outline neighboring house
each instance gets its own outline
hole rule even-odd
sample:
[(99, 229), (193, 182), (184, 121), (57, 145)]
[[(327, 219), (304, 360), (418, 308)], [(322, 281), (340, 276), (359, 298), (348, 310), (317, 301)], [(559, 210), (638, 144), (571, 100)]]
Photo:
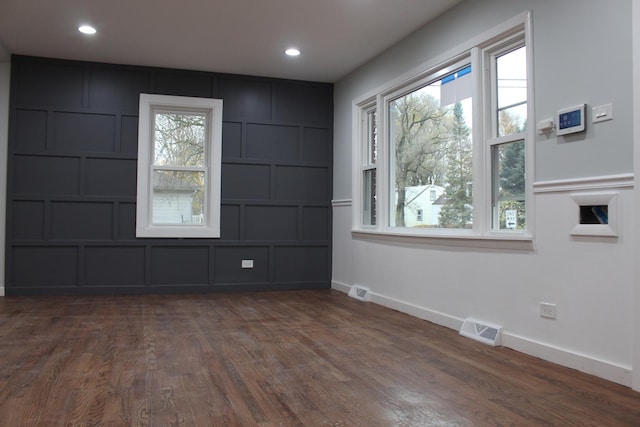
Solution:
[(154, 174), (153, 191), (153, 216), (152, 220), (154, 224), (173, 224), (202, 223), (198, 220), (202, 215), (193, 215), (194, 198), (199, 187), (195, 184), (183, 180), (174, 176)]
[(436, 185), (422, 185), (418, 186), (406, 187), (404, 217), (406, 227), (434, 227), (438, 225), (439, 221), (439, 215), (442, 205), (434, 203), (444, 194), (444, 188)]

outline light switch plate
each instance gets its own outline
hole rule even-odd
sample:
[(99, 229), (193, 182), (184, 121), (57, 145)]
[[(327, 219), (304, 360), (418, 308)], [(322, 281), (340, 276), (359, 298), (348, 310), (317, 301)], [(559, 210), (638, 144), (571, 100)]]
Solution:
[(613, 114), (612, 103), (598, 106), (592, 108), (592, 123), (596, 123), (614, 119), (613, 118)]

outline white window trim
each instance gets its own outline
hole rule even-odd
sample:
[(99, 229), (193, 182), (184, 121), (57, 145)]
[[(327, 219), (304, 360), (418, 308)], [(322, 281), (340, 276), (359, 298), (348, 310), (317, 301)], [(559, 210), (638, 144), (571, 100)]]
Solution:
[[(363, 108), (360, 117), (358, 125), (361, 138), (367, 138), (367, 144), (359, 144), (359, 149), (358, 156), (360, 160), (359, 166), (360, 182), (360, 204), (361, 208), (359, 213), (360, 217), (359, 222), (363, 228), (375, 229), (379, 221), (379, 211), (376, 209), (376, 224), (364, 224), (364, 208), (365, 204), (364, 200), (366, 195), (364, 192), (364, 182), (363, 178), (366, 171), (374, 171), (376, 175), (376, 197), (379, 197), (379, 191), (378, 160), (374, 163), (370, 162), (371, 150), (369, 135), (368, 115), (375, 110), (377, 117), (377, 122), (379, 122), (379, 112), (376, 103), (373, 101)], [(379, 144), (375, 149), (380, 150)], [(380, 139), (378, 137), (378, 145)]]
[[(486, 80), (481, 82), (484, 91), (491, 95), (483, 97), (485, 103), (483, 111), (491, 111), (483, 124), (484, 137), (483, 155), (485, 159), (485, 166), (481, 172), (485, 173), (484, 179), (487, 185), (484, 189), (488, 193), (484, 196), (488, 202), (483, 204), (485, 217), (483, 222), (487, 234), (494, 235), (507, 234), (520, 234), (526, 236), (533, 236), (533, 178), (534, 171), (533, 166), (534, 126), (528, 126), (528, 129), (522, 132), (498, 137), (498, 119), (497, 90), (495, 78), (496, 70), (495, 58), (513, 49), (524, 42), (525, 46), (527, 61), (527, 117), (531, 119), (528, 123), (533, 123), (534, 112), (533, 103), (533, 67), (531, 41), (527, 34), (526, 21), (524, 31), (515, 31), (500, 38), (497, 42), (484, 47), (479, 53), (483, 68), (491, 71), (485, 74)], [(525, 140), (525, 168), (525, 173), (528, 178), (525, 188), (525, 200), (528, 205), (525, 214), (526, 230), (497, 230), (491, 227), (494, 220), (493, 203), (493, 184), (491, 175), (493, 171), (491, 150), (495, 146), (515, 142)]]
[[(574, 217), (576, 220), (576, 224), (570, 232), (571, 236), (591, 236), (618, 237), (618, 228), (619, 210), (618, 206), (619, 192), (598, 192), (596, 193), (580, 193), (572, 194), (571, 197), (574, 202)], [(580, 207), (586, 205), (607, 205), (608, 209), (608, 224), (582, 224), (579, 222), (580, 216)]]
[[(354, 100), (353, 107), (352, 189), (353, 193), (352, 234), (357, 237), (394, 241), (421, 242), (429, 244), (531, 250), (535, 221), (533, 215), (535, 210), (533, 193), (535, 126), (530, 125), (535, 122), (533, 68), (533, 45), (531, 11), (526, 11), (451, 50)], [(485, 104), (492, 101), (490, 83), (483, 80), (484, 72), (474, 72), (475, 82), (473, 95), (474, 109), (472, 132), (474, 140), (482, 143), (474, 142), (474, 221), (472, 230), (440, 229), (421, 229), (389, 227), (389, 169), (386, 102), (390, 98), (426, 79), (432, 80), (453, 70), (451, 67), (470, 57), (473, 66), (479, 71), (485, 67), (483, 55), (495, 46), (501, 46), (503, 42), (511, 43), (518, 37), (523, 38), (526, 47), (528, 83), (527, 88), (527, 113), (529, 125), (527, 131), (518, 135), (526, 140), (526, 229), (522, 230), (497, 230), (492, 228), (491, 163), (490, 151), (492, 143), (499, 142), (491, 137), (491, 112), (490, 105)], [(362, 187), (362, 143), (363, 139), (361, 121), (364, 113), (375, 104), (378, 112), (378, 133), (377, 226), (366, 226), (362, 225)]]
[[(139, 108), (138, 166), (137, 177), (136, 237), (167, 238), (220, 238), (221, 155), (222, 139), (222, 99), (216, 99), (145, 94), (141, 94)], [(205, 202), (204, 223), (195, 225), (173, 224), (153, 224), (151, 207), (153, 194), (152, 182), (153, 165), (154, 111), (162, 109), (187, 112), (204, 113), (207, 117), (205, 156)]]
[[(438, 229), (419, 229), (401, 228), (389, 226), (391, 212), (394, 208), (389, 199), (391, 192), (391, 177), (395, 172), (389, 155), (391, 148), (388, 135), (389, 129), (389, 104), (395, 100), (408, 94), (420, 88), (428, 85), (471, 63), (471, 54), (464, 53), (438, 66), (438, 70), (422, 77), (414, 79), (406, 84), (385, 92), (380, 96), (382, 105), (379, 106), (378, 123), (383, 125), (378, 127), (378, 147), (382, 155), (379, 168), (381, 174), (378, 178), (379, 184), (379, 189), (378, 197), (384, 199), (384, 205), (378, 206), (379, 218), (382, 228), (391, 233), (401, 230), (405, 230), (412, 234), (426, 235), (437, 234), (441, 232), (457, 234), (461, 232), (468, 234), (468, 230)], [(473, 138), (474, 159), (476, 154), (475, 132)], [(474, 87), (473, 100), (477, 99)], [(474, 160), (474, 170), (477, 169)], [(474, 172), (474, 181), (477, 179)]]

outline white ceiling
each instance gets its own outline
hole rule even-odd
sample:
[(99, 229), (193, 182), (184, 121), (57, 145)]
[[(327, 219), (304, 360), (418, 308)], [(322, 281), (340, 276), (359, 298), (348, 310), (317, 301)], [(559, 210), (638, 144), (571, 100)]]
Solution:
[[(334, 82), (456, 4), (461, 0), (106, 0), (0, 0), (0, 60), (9, 53), (80, 60), (186, 69), (317, 81)], [(99, 32), (88, 38), (77, 31), (78, 26), (84, 23), (92, 24)], [(296, 45), (303, 54), (294, 58), (283, 56), (283, 50)]]

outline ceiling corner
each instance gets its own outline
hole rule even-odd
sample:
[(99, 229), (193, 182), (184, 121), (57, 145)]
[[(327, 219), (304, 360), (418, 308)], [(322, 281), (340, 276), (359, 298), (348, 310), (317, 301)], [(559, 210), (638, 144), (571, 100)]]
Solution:
[(6, 49), (1, 40), (0, 41), (0, 62), (6, 62), (10, 61), (10, 52)]

